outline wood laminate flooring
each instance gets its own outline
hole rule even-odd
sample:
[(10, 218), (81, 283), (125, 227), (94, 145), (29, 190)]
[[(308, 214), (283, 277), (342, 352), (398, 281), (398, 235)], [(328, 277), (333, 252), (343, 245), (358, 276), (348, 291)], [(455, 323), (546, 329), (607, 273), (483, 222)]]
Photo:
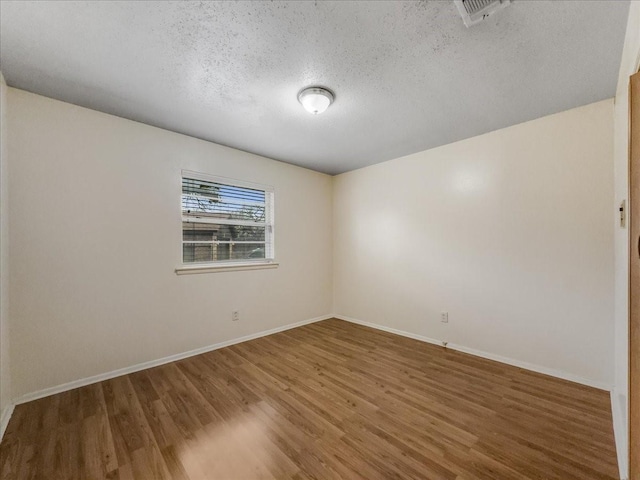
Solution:
[(16, 406), (0, 448), (0, 478), (5, 479), (256, 479), (381, 479), (410, 478), (435, 480), (490, 479), (589, 480), (618, 478), (609, 397), (606, 392), (334, 319), (312, 324)]

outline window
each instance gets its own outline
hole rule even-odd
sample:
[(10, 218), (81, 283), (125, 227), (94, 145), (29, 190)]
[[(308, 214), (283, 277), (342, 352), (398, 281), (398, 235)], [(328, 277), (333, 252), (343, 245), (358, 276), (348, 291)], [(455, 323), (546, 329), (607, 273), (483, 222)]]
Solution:
[(232, 180), (183, 171), (181, 200), (182, 208), (182, 255), (184, 264), (191, 264), (272, 262), (274, 258), (273, 225), (273, 189), (269, 187), (249, 184)]

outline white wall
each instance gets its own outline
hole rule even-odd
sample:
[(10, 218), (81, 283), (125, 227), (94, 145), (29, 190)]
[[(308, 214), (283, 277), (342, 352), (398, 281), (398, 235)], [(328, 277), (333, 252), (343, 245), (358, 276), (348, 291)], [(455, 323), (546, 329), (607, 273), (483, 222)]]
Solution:
[[(613, 196), (613, 101), (607, 100), (341, 175), (334, 179), (334, 305), (336, 314), (436, 339), (534, 365), (604, 387), (613, 384), (613, 233), (611, 229)], [(440, 323), (440, 311), (449, 311), (449, 324)]]
[(11, 379), (9, 349), (9, 276), (8, 262), (9, 258), (8, 249), (8, 174), (7, 129), (7, 88), (4, 78), (0, 72), (0, 439), (2, 434), (3, 419), (7, 419), (7, 415), (11, 402)]
[[(322, 174), (21, 91), (9, 88), (10, 221), (11, 265), (10, 277), (11, 353), (14, 398), (57, 385), (269, 329), (329, 314), (332, 306), (331, 177)], [(177, 276), (173, 271), (181, 263), (180, 170), (185, 169), (275, 186), (276, 256), (281, 265), (276, 269)], [(231, 322), (231, 310), (240, 310), (241, 321)]]
[[(613, 404), (614, 422), (621, 478), (627, 478), (628, 472), (628, 299), (629, 232), (627, 228), (620, 228), (617, 220), (614, 225), (615, 271), (615, 339), (614, 343), (615, 357), (615, 388), (612, 396)], [(640, 2), (631, 2), (615, 102), (614, 167), (615, 201), (614, 208), (619, 208), (620, 203), (624, 200), (628, 201), (628, 160), (629, 156), (628, 147), (628, 121), (629, 111), (628, 84), (629, 76), (638, 70), (640, 51)]]

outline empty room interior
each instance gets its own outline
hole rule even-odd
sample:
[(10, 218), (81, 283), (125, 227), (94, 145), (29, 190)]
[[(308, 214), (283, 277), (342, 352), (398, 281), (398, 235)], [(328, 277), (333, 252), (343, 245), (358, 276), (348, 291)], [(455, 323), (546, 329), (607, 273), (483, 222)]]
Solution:
[(0, 480), (27, 479), (223, 479), (640, 480), (640, 54), (640, 2), (624, 0), (257, 1), (2, 1), (0, 8)]

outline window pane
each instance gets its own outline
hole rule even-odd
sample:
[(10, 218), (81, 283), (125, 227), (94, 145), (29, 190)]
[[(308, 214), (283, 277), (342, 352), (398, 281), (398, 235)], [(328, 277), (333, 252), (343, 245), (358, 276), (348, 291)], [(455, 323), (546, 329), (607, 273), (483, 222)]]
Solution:
[(206, 262), (211, 262), (215, 260), (214, 255), (215, 245), (211, 244), (185, 243), (183, 246), (183, 263)]
[(265, 244), (255, 243), (257, 244), (243, 244), (223, 245), (219, 245), (219, 247), (228, 246), (228, 259), (233, 260), (240, 260), (265, 259)]
[(265, 259), (265, 243), (234, 244), (228, 243), (217, 244), (205, 243), (183, 243), (183, 262), (188, 263), (209, 262), (231, 260), (244, 260)]
[(266, 202), (266, 196), (264, 191), (187, 178), (183, 178), (182, 193), (182, 211), (184, 215), (199, 217), (219, 218), (248, 221), (260, 223), (265, 222)]
[(188, 241), (240, 241), (265, 242), (265, 226), (259, 226), (223, 225), (187, 222), (183, 222), (183, 240)]
[(215, 225), (203, 224), (191, 223), (183, 222), (183, 240), (188, 241), (211, 241), (216, 240), (217, 229)]

